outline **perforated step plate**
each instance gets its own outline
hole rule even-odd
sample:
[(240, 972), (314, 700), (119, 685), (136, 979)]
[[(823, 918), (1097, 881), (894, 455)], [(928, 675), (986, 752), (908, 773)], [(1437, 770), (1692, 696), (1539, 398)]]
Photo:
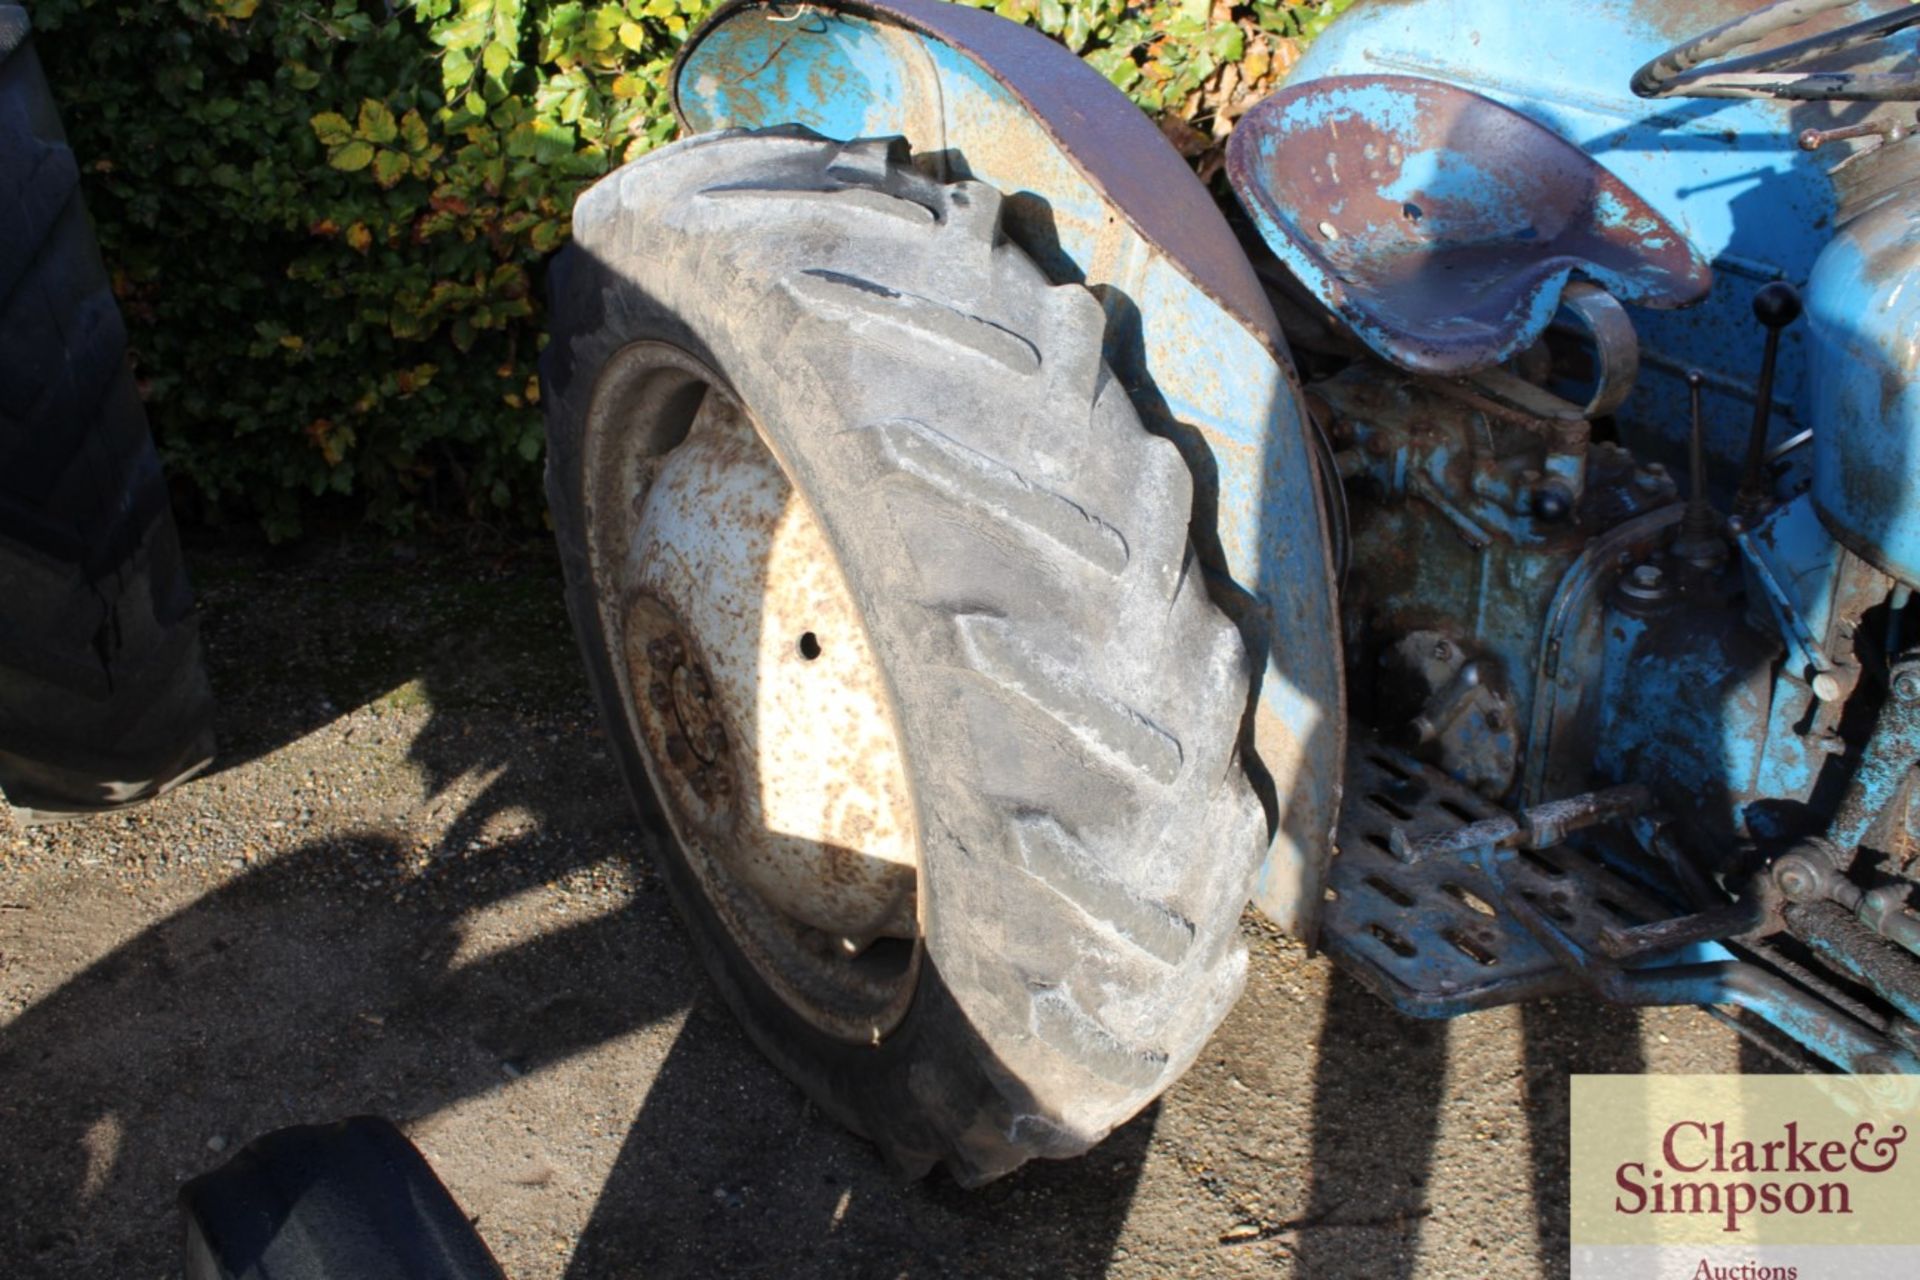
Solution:
[[(1581, 987), (1578, 967), (1599, 955), (1602, 930), (1643, 924), (1669, 913), (1581, 848), (1565, 845), (1541, 851), (1500, 851), (1496, 856), (1501, 884), (1483, 866), (1484, 851), (1407, 863), (1395, 854), (1396, 828), (1405, 841), (1452, 832), (1468, 823), (1501, 816), (1503, 811), (1434, 769), (1364, 738), (1352, 746), (1323, 929), (1323, 946), (1361, 981), (1408, 1015), (1437, 1019)], [(1535, 918), (1531, 930), (1510, 903)], [(1555, 939), (1551, 950), (1539, 937)]]

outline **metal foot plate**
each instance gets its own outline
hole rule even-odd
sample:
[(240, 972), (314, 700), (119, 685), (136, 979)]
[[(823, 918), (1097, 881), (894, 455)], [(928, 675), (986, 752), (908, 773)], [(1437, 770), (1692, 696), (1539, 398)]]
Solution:
[[(1640, 890), (1583, 852), (1567, 844), (1543, 850), (1487, 850), (1408, 861), (1397, 853), (1427, 836), (1450, 834), (1466, 824), (1501, 817), (1503, 811), (1439, 772), (1374, 742), (1358, 740), (1352, 750), (1324, 921), (1323, 946), (1364, 983), (1408, 1015), (1439, 1018), (1580, 988), (1581, 976), (1558, 956), (1599, 956), (1602, 931), (1630, 927), (1667, 915)], [(1529, 916), (1545, 936), (1559, 935), (1561, 945), (1550, 950), (1520, 916)]]

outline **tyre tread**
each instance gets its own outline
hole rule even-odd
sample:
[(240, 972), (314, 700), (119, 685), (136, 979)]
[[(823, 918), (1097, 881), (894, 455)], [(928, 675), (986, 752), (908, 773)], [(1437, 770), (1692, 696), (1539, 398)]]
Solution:
[[(109, 808), (157, 794), (202, 768), (212, 755), (212, 704), (164, 481), (126, 358), (126, 332), (78, 195), (78, 172), (32, 50), (25, 36), (0, 50), (0, 586), (9, 603), (0, 632), (0, 786), (17, 812), (37, 820)], [(0, 5), (0, 30), (20, 11)]]

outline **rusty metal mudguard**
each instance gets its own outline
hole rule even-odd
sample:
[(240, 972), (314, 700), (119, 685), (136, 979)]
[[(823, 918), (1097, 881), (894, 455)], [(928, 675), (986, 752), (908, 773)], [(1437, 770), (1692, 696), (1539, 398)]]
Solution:
[(1339, 799), (1344, 729), (1344, 691), (1327, 516), (1299, 385), (1272, 307), (1212, 197), (1151, 123), (1099, 74), (1045, 36), (982, 11), (934, 0), (858, 0), (790, 6), (739, 0), (722, 8), (689, 40), (674, 71), (674, 108), (687, 132), (797, 124), (834, 139), (903, 135), (949, 179), (977, 179), (1001, 190), (1007, 231), (1057, 283), (1084, 283), (1101, 298), (1109, 316), (1106, 356), (1149, 428), (1179, 444), (1195, 476), (1194, 538), (1213, 584), (1265, 666), (1252, 716), (1250, 769), (1269, 803), (1277, 838), (1254, 887), (1255, 901), (1277, 922), (1311, 939), (1317, 922)]

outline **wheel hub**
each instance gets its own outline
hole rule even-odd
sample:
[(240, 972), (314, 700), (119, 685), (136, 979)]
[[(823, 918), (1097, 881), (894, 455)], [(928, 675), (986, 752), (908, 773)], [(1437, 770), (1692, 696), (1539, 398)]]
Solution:
[[(711, 679), (696, 659), (689, 658), (686, 643), (675, 628), (646, 640), (645, 663), (634, 670), (636, 686), (642, 675), (649, 676), (646, 695), (652, 710), (665, 720), (661, 743), (667, 765), (716, 816), (726, 813), (735, 782), (727, 755), (727, 732), (716, 714)], [(646, 635), (649, 629), (644, 624), (631, 630), (630, 635)]]
[(640, 485), (622, 547), (620, 645), (631, 718), (671, 827), (737, 943), (777, 990), (817, 1024), (849, 1038), (872, 1039), (903, 1015), (918, 960), (918, 846), (906, 776), (883, 678), (852, 595), (825, 534), (740, 405), (711, 387), (677, 445), (638, 464)]

